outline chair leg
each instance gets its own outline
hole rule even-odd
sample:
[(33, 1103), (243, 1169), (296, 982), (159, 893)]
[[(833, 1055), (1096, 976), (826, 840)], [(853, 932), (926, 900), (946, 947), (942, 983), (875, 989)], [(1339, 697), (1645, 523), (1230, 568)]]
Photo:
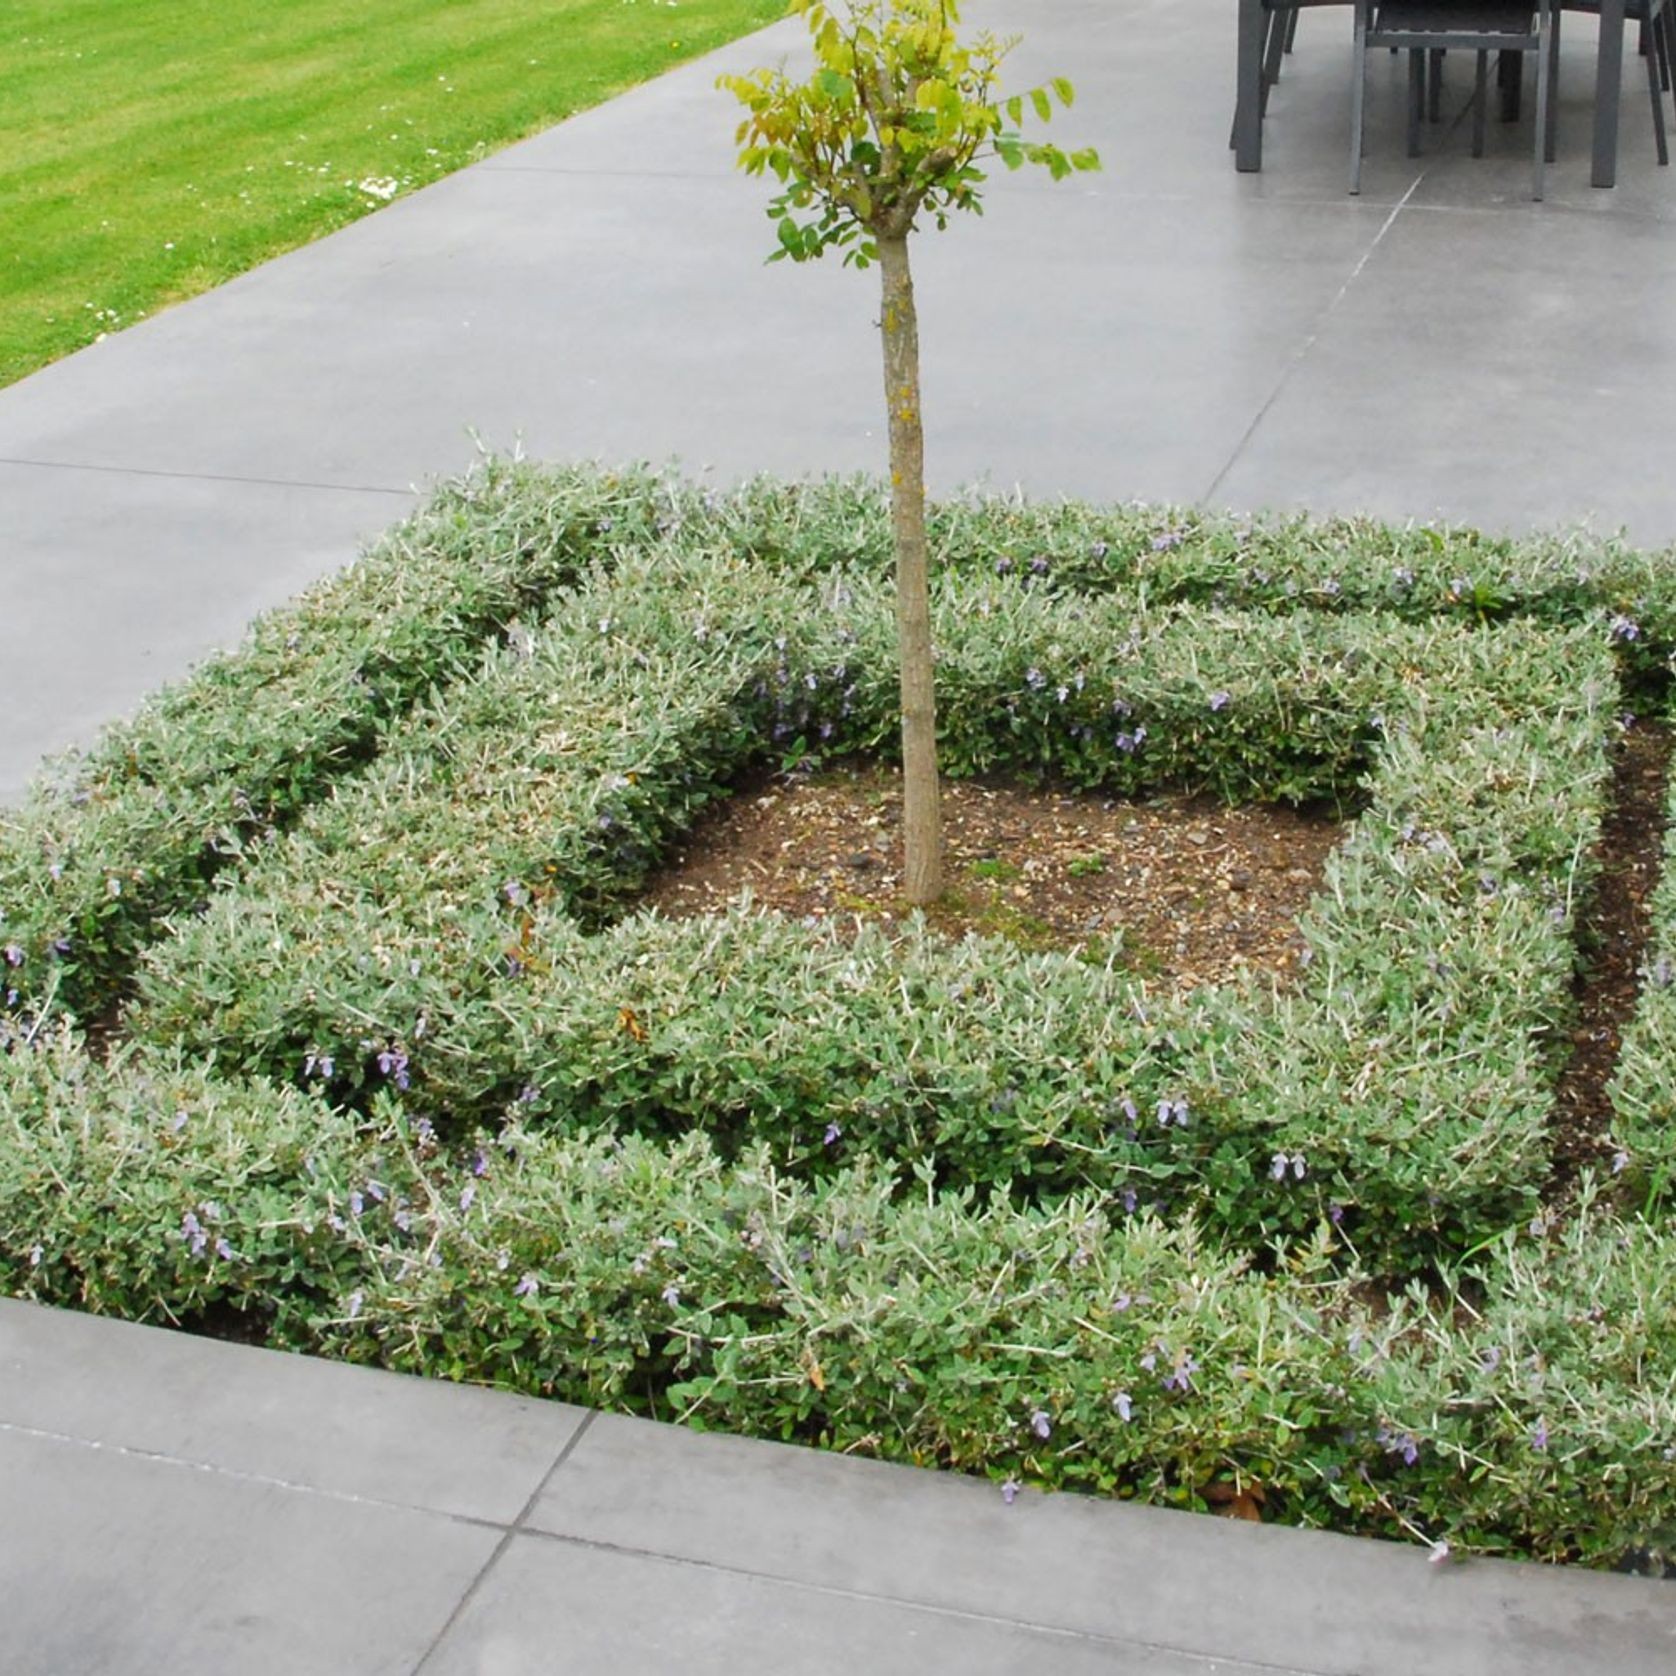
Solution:
[(1286, 24), (1288, 17), (1295, 17), (1295, 11), (1270, 11), (1268, 28), (1261, 75), (1262, 104), (1265, 115), (1270, 88), (1279, 80), (1285, 41)]
[(1421, 154), (1420, 127), (1425, 99), (1426, 67), (1426, 52), (1422, 49), (1413, 49), (1408, 53), (1409, 61), (1408, 140), (1407, 155), (1414, 158)]
[(1369, 24), (1369, 0), (1355, 0), (1354, 16), (1350, 176), (1349, 191), (1351, 195), (1359, 195), (1363, 144), (1367, 35)]
[(1536, 98), (1534, 151), (1535, 155), (1533, 197), (1536, 202), (1543, 202), (1544, 195), (1550, 92), (1550, 77), (1552, 0), (1538, 0), (1538, 37), (1536, 54)]
[(1660, 84), (1659, 52), (1651, 49), (1651, 45), (1646, 57), (1647, 75), (1653, 116), (1658, 164), (1668, 167), (1669, 155), (1663, 105), (1663, 94)]
[(1475, 158), (1483, 157), (1485, 150), (1488, 91), (1488, 52), (1479, 50), (1476, 54), (1476, 64), (1472, 153)]
[(1434, 125), (1440, 121), (1442, 79), (1445, 55), (1445, 49), (1432, 49), (1428, 54), (1427, 120)]
[(1522, 99), (1523, 54), (1509, 51), (1498, 53), (1497, 72), (1497, 83), (1500, 91), (1501, 117), (1502, 122), (1516, 122), (1519, 118)]
[(1552, 8), (1549, 19), (1548, 58), (1548, 100), (1545, 142), (1545, 160), (1552, 164), (1557, 158), (1557, 118), (1559, 98), (1561, 8), (1557, 5)]

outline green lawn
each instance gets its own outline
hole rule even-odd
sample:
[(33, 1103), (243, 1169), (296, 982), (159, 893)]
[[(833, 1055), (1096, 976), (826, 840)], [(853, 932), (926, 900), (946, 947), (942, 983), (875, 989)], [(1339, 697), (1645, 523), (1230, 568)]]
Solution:
[(781, 15), (782, 0), (303, 0), (10, 0), (0, 43), (0, 386), (112, 331), (368, 213), (384, 202)]

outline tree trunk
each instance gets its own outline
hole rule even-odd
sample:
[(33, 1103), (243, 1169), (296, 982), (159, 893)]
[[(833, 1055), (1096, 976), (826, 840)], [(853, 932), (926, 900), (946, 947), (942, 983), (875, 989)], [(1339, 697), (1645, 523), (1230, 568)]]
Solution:
[(882, 284), (881, 326), (888, 429), (892, 523), (895, 554), (903, 759), (905, 894), (910, 905), (927, 906), (942, 894), (942, 835), (936, 749), (934, 674), (930, 626), (918, 340), (907, 236), (877, 238)]

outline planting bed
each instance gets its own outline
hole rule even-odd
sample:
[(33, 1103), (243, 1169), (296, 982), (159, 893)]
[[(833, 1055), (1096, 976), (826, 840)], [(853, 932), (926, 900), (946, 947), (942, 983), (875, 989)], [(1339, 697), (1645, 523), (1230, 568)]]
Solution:
[[(893, 912), (865, 776), (827, 816), (829, 905), (756, 872), (755, 899), (676, 918), (682, 853), (710, 887), (727, 866), (701, 822), (743, 787), (793, 809), (815, 760), (890, 755), (895, 726), (886, 521), (869, 487), (756, 485), (725, 499), (650, 477), (496, 466), (443, 492), (410, 526), (59, 773), (0, 834), (0, 939), (8, 982), (0, 1059), (0, 1284), (21, 1294), (711, 1425), (1183, 1505), (1257, 1505), (1270, 1517), (1599, 1564), (1676, 1539), (1676, 1248), (1665, 1214), (1676, 1027), (1676, 887), (1640, 860), (1652, 983), (1590, 976), (1632, 920), (1604, 908), (1632, 850), (1601, 835), (1616, 783), (1664, 784), (1623, 742), (1627, 712), (1659, 713), (1676, 623), (1676, 584), (1641, 556), (1348, 526), (1252, 526), (1128, 510), (965, 502), (939, 508), (936, 619), (945, 766), (1001, 824), (967, 863), (965, 921)], [(1174, 982), (1115, 927), (1074, 917), (1143, 830), (1157, 899), (1185, 886), (1147, 821), (1169, 809), (1187, 834), (1291, 833), (1302, 904), (1268, 903), (1275, 963), (1194, 957)], [(1186, 873), (1226, 897), (1269, 892), (1218, 848)], [(1607, 1130), (1600, 1178), (1575, 1134)], [(1032, 875), (1069, 917), (1034, 911)], [(1056, 842), (1031, 810), (1072, 823)]]

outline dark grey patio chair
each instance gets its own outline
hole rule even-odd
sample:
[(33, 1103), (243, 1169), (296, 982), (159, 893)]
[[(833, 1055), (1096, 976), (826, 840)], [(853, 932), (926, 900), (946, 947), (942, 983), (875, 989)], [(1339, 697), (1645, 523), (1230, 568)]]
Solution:
[[(1292, 50), (1299, 14), (1302, 10), (1331, 5), (1343, 6), (1353, 4), (1355, 0), (1261, 0), (1263, 12), (1263, 45), (1259, 123), (1266, 114), (1269, 92), (1280, 77), (1283, 55)], [(1234, 147), (1237, 136), (1231, 131), (1229, 145)]]
[(1409, 53), (1409, 154), (1418, 155), (1420, 124), (1427, 100), (1428, 56), (1451, 51), (1473, 53), (1476, 61), (1473, 155), (1483, 154), (1488, 92), (1488, 62), (1491, 54), (1535, 54), (1537, 101), (1535, 126), (1533, 198), (1540, 202), (1544, 194), (1544, 167), (1552, 145), (1553, 111), (1550, 92), (1553, 58), (1555, 0), (1356, 0), (1353, 65), (1350, 193), (1359, 194), (1364, 128), (1367, 53), (1383, 48)]
[[(1669, 150), (1663, 104), (1663, 92), (1672, 88), (1672, 70), (1676, 60), (1676, 7), (1671, 0), (1626, 0), (1625, 19), (1639, 23), (1641, 30), (1641, 51), (1646, 63), (1655, 134), (1658, 164), (1668, 166)], [(1561, 13), (1566, 10), (1599, 15), (1600, 0), (1557, 0), (1558, 8), (1552, 21), (1557, 79)], [(1554, 153), (1551, 142), (1547, 160), (1553, 161)], [(1557, 97), (1557, 88), (1551, 88), (1551, 97)]]

